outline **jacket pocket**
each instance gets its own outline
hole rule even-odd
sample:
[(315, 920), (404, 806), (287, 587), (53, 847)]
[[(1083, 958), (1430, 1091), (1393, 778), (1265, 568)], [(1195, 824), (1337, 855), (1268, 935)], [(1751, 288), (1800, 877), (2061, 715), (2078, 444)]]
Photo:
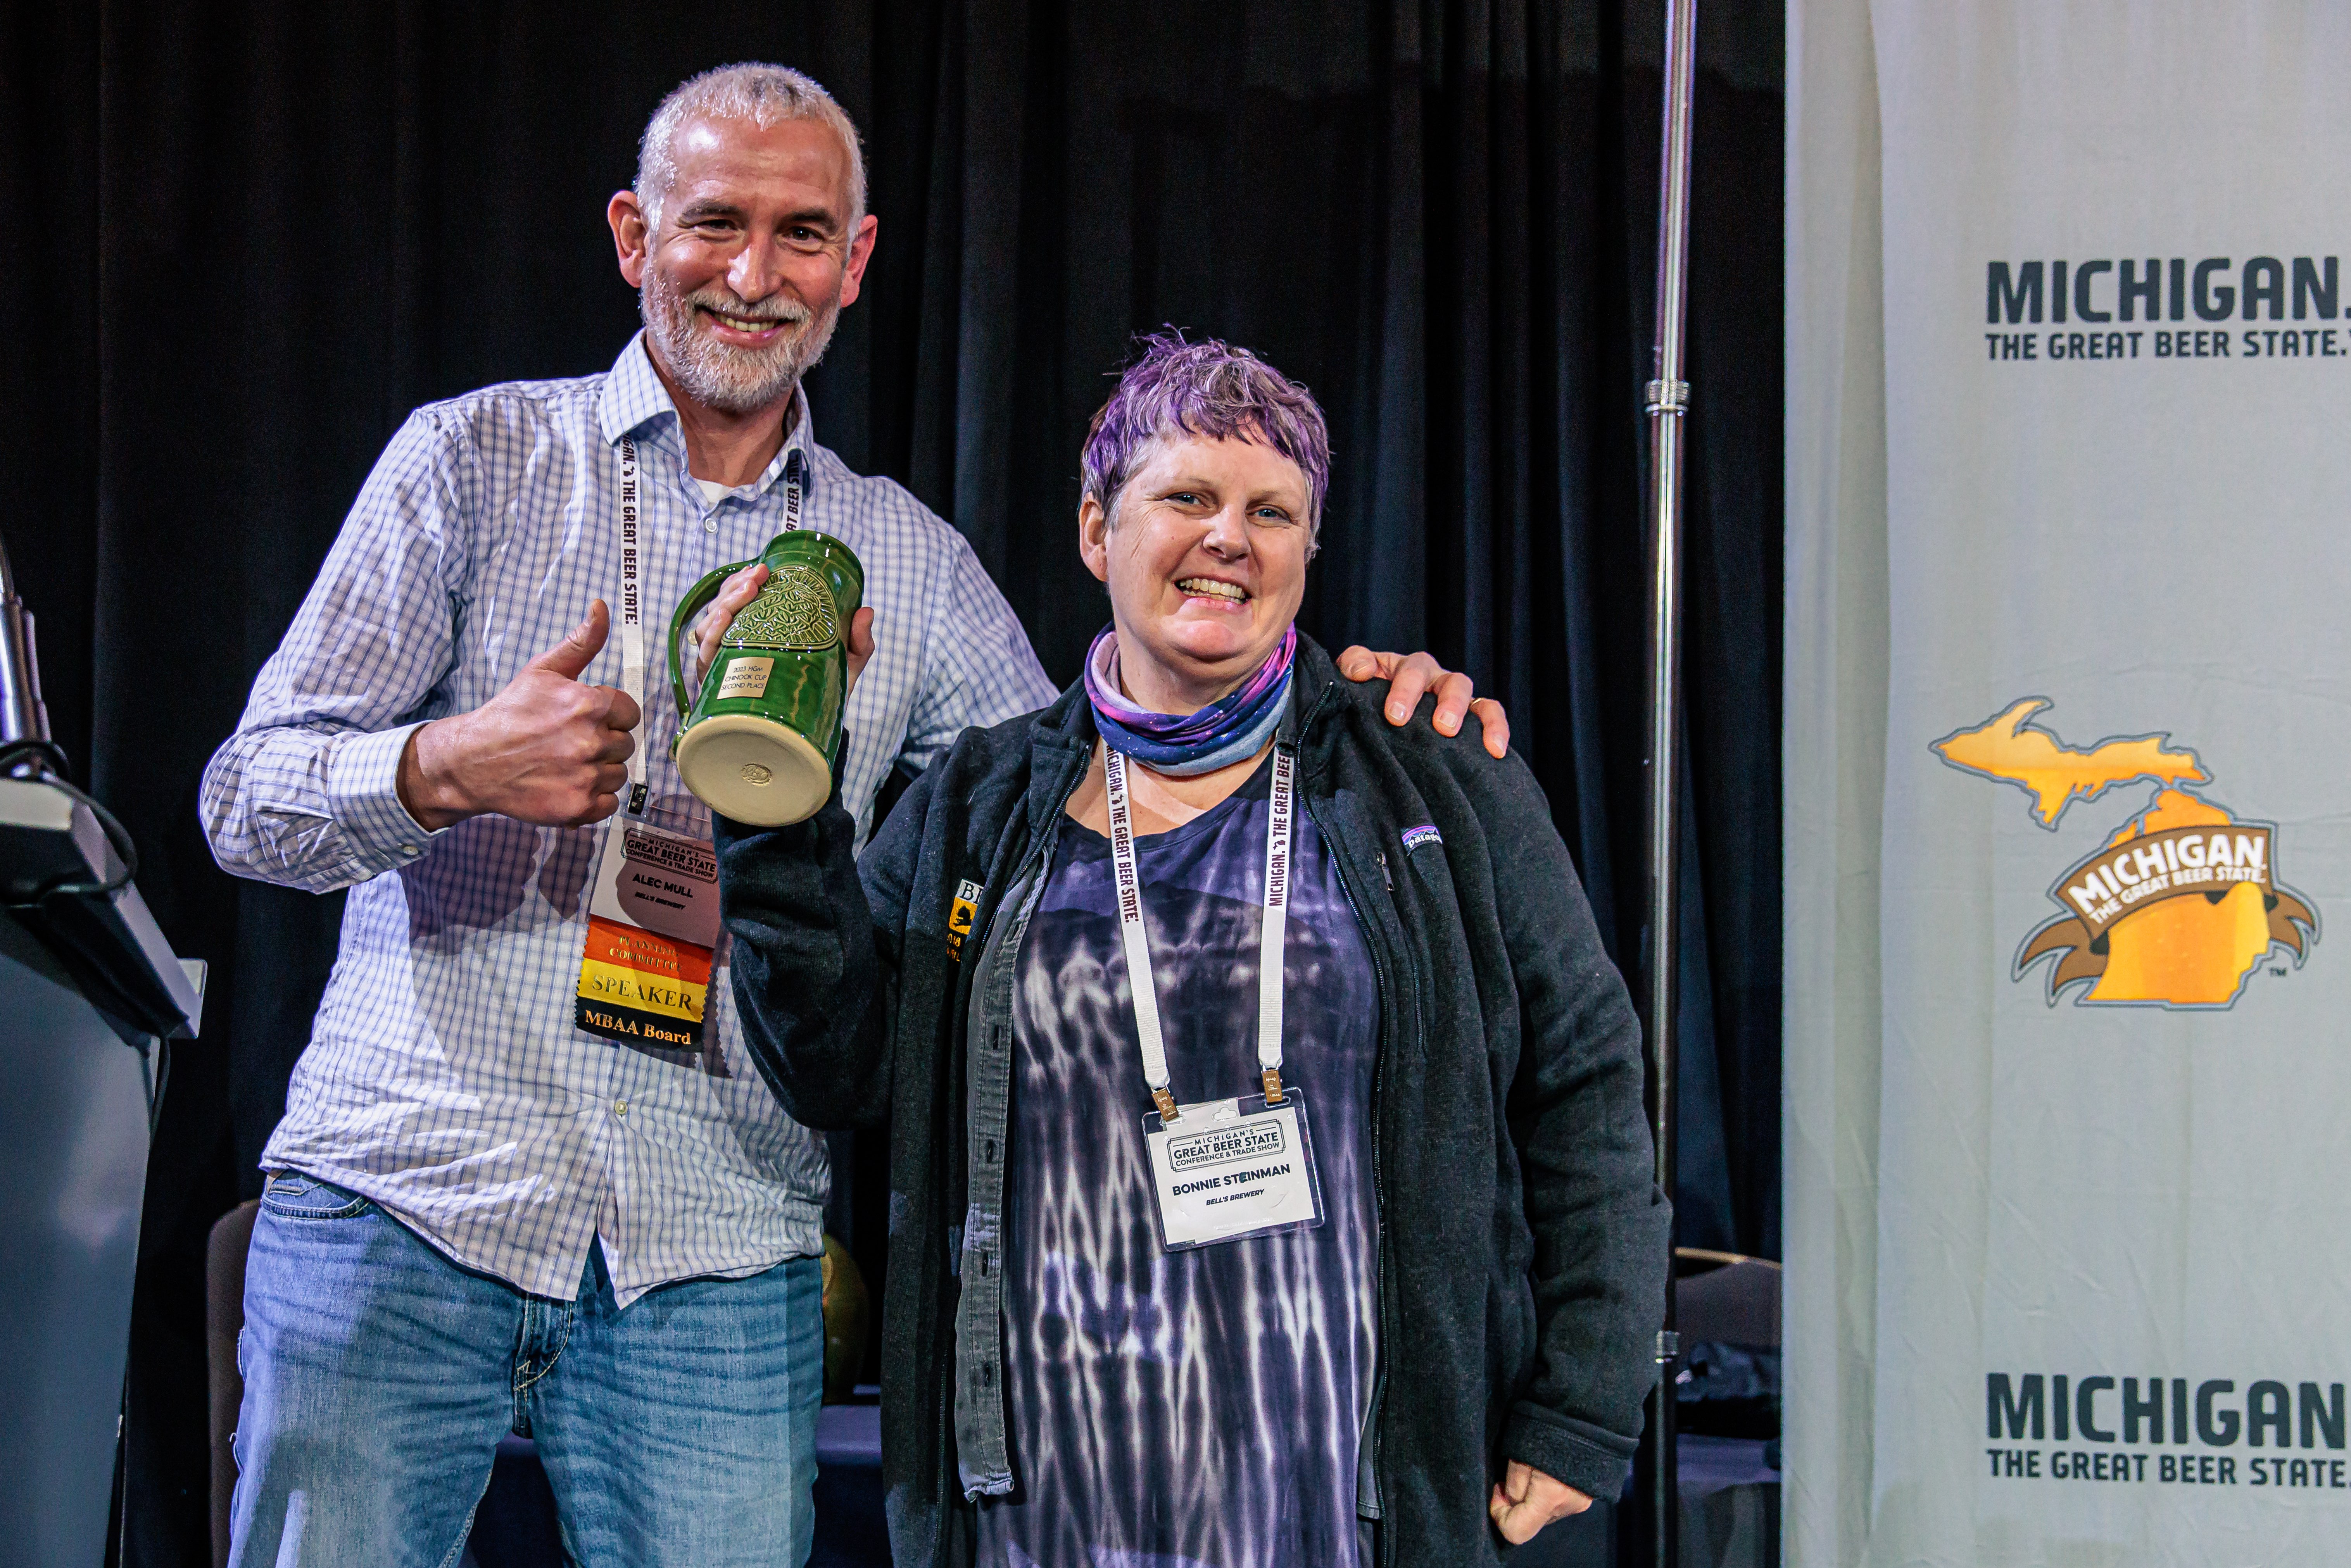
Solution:
[(264, 1209), (277, 1218), (291, 1220), (329, 1220), (360, 1217), (373, 1209), (370, 1199), (295, 1171), (274, 1173), (266, 1185), (261, 1200)]

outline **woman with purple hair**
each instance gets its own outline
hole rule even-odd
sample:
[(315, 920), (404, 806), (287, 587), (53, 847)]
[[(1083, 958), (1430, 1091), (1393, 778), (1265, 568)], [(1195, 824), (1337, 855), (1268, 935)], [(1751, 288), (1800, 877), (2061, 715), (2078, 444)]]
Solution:
[(1323, 510), (1330, 460), (1323, 415), (1307, 392), (1243, 350), (1155, 336), (1095, 418), (1083, 455), (1078, 545), (1113, 609), (1078, 683), (1041, 713), (964, 737), (904, 798), (859, 861), (839, 800), (805, 824), (763, 831), (719, 823), (722, 895), (747, 1041), (788, 1111), (811, 1127), (891, 1126), (891, 1244), (883, 1331), (884, 1472), (896, 1562), (1002, 1568), (1285, 1568), (1484, 1563), (1620, 1486), (1638, 1432), (1666, 1265), (1666, 1206), (1652, 1185), (1637, 1026), (1540, 789), (1520, 760), (1382, 716), (1383, 690), (1349, 682), (1293, 623)]

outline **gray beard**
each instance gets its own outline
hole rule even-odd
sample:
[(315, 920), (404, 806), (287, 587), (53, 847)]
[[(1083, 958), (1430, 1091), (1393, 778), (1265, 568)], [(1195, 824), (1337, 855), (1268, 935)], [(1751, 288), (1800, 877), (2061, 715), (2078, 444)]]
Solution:
[[(841, 308), (838, 297), (813, 314), (788, 298), (768, 307), (752, 308), (724, 287), (705, 288), (688, 298), (664, 273), (649, 268), (641, 293), (641, 317), (659, 349), (663, 364), (685, 394), (701, 405), (729, 414), (748, 414), (787, 399), (802, 376), (821, 360), (837, 325)], [(697, 303), (747, 317), (797, 320), (800, 326), (771, 349), (754, 351), (734, 348), (695, 329), (693, 309)]]

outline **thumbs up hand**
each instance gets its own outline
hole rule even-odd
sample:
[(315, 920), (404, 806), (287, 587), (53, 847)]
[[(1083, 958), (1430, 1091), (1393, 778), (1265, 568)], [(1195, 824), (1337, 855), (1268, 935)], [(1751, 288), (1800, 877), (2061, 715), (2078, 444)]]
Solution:
[(598, 599), (581, 624), (561, 642), (527, 664), (497, 695), (474, 712), (433, 721), (413, 732), (399, 768), (400, 800), (419, 824), (434, 831), (469, 817), (495, 812), (540, 826), (570, 827), (600, 821), (615, 811), (642, 713), (636, 700), (614, 687), (585, 685), (577, 679), (601, 650), (610, 631), (610, 610)]

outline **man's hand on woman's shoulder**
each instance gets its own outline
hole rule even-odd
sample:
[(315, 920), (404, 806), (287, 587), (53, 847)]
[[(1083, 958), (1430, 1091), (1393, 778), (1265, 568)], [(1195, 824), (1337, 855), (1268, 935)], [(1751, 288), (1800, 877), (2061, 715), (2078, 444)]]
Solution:
[(1475, 697), (1474, 683), (1466, 674), (1447, 671), (1426, 652), (1405, 655), (1352, 645), (1340, 653), (1335, 662), (1340, 673), (1352, 681), (1390, 680), (1392, 689), (1384, 712), (1388, 722), (1399, 727), (1408, 723), (1421, 698), (1434, 689), (1437, 701), (1432, 726), (1447, 737), (1458, 734), (1467, 716), (1474, 710), (1481, 721), (1485, 748), (1498, 759), (1507, 756), (1510, 734), (1508, 717), (1499, 700)]

